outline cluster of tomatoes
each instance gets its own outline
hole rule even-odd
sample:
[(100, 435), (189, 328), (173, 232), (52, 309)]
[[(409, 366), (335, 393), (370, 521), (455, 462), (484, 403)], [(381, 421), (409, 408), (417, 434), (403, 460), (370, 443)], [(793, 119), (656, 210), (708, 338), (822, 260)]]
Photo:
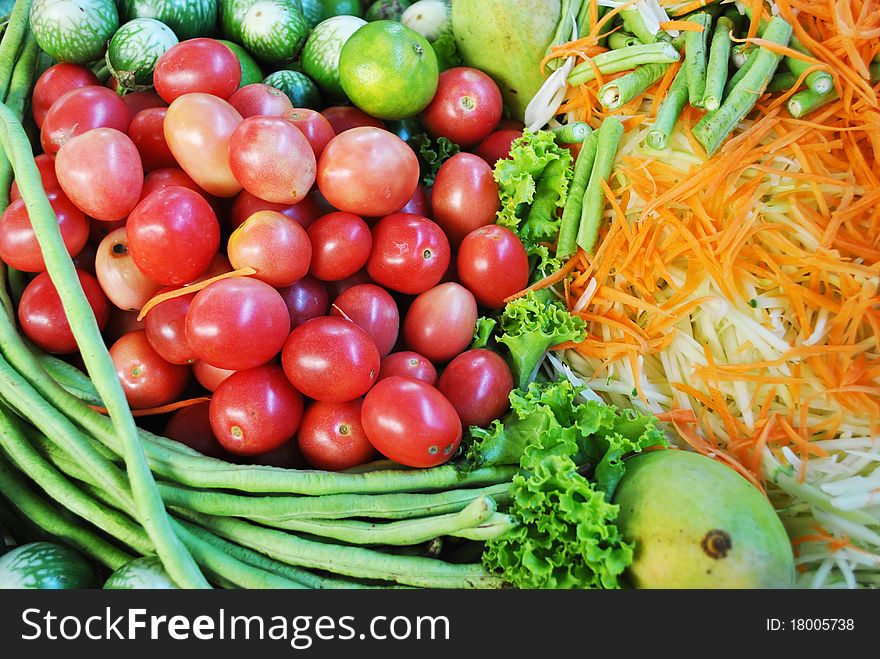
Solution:
[[(297, 450), (315, 468), (346, 469), (383, 455), (414, 468), (442, 464), (455, 453), (466, 425), (485, 425), (505, 412), (513, 382), (507, 363), (492, 350), (469, 350), (480, 309), (496, 309), (528, 283), (528, 258), (515, 234), (493, 223), (499, 201), (490, 163), (505, 155), (517, 129), (498, 130), (502, 100), (492, 80), (478, 71), (463, 68), (446, 71), (422, 122), (434, 136), (444, 135), (483, 156), (462, 152), (442, 164), (429, 196), (420, 182), (420, 163), (412, 148), (379, 121), (352, 107), (327, 108), (323, 113), (296, 107), (279, 90), (258, 83), (239, 89), (240, 65), (222, 43), (195, 38), (172, 47), (156, 64), (155, 90), (119, 96), (82, 67), (59, 63), (40, 77), (33, 94), (33, 110), (44, 152), (36, 159), (65, 244), (70, 253), (132, 409), (158, 408), (209, 390), (211, 402), (178, 409), (166, 424), (165, 433), (212, 456), (261, 456), (269, 463), (289, 465)], [(34, 344), (53, 354), (76, 354), (77, 347), (32, 230), (24, 203), (13, 185), (12, 203), (0, 218), (0, 257), (13, 268), (34, 274), (19, 300), (19, 322)], [(184, 289), (152, 307), (140, 323), (136, 313), (156, 295)], [(250, 276), (217, 277), (243, 268)], [(188, 293), (186, 286), (212, 280)]]

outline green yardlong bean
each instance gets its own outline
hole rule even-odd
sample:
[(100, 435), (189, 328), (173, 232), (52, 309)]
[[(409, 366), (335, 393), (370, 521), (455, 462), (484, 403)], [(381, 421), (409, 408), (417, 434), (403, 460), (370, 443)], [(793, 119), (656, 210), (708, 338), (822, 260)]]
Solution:
[(617, 117), (611, 116), (605, 119), (598, 131), (596, 156), (585, 194), (578, 231), (577, 244), (588, 253), (592, 253), (597, 240), (605, 203), (605, 195), (602, 183), (609, 179), (623, 133), (623, 125)]
[(690, 17), (689, 20), (702, 26), (703, 31), (688, 31), (685, 36), (685, 58), (684, 65), (687, 72), (689, 103), (694, 107), (702, 108), (706, 82), (708, 41), (712, 19), (708, 13), (702, 12)]
[(723, 16), (718, 19), (713, 33), (709, 50), (709, 56), (706, 73), (706, 80), (702, 104), (708, 112), (717, 109), (721, 103), (725, 86), (728, 79), (729, 59), (731, 44), (731, 33), (733, 26), (732, 22), (727, 18)]
[(604, 84), (599, 90), (598, 99), (605, 108), (612, 110), (619, 108), (637, 97), (662, 78), (670, 64), (643, 64), (632, 71), (614, 80)]
[(566, 259), (577, 251), (577, 237), (584, 197), (596, 155), (598, 136), (594, 131), (583, 144), (576, 160), (568, 196), (563, 211), (557, 242), (556, 257), (560, 259)]
[[(668, 64), (679, 60), (680, 56), (677, 49), (670, 43), (659, 41), (654, 43), (637, 45), (601, 53), (592, 59), (592, 64), (603, 74), (615, 73), (629, 70), (641, 65), (651, 63)], [(567, 79), (568, 84), (575, 87), (595, 79), (595, 72), (590, 62), (583, 62), (573, 68)]]
[(676, 74), (664, 100), (657, 113), (654, 124), (646, 137), (646, 142), (649, 147), (657, 149), (665, 149), (668, 145), (671, 134), (688, 100), (687, 72), (683, 65)]

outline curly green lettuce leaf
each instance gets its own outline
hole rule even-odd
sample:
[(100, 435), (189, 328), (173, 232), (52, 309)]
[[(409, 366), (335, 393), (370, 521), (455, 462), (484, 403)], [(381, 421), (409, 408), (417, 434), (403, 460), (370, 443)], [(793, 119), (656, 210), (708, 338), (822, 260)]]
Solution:
[(431, 43), (437, 57), (439, 70), (443, 71), (463, 64), (463, 60), (457, 48), (454, 37), (452, 33), (445, 33), (436, 40)]
[(495, 329), (498, 323), (497, 318), (482, 316), (478, 318), (473, 337), (469, 349), (474, 349), (487, 348), (491, 343)]
[(540, 241), (553, 242), (558, 234), (560, 220), (556, 209), (564, 207), (572, 174), (572, 156), (569, 150), (558, 145), (552, 132), (540, 130), (534, 133), (526, 129), (522, 136), (513, 141), (508, 158), (499, 160), (495, 165), (494, 177), (498, 185), (501, 205), (495, 222), (516, 232), (527, 246)]
[(426, 186), (432, 186), (440, 168), (445, 161), (460, 152), (460, 146), (445, 137), (434, 139), (424, 133), (417, 133), (407, 141), (418, 155), (422, 163), (422, 183)]
[(531, 292), (508, 303), (502, 313), (500, 323), (501, 336), (497, 339), (508, 347), (515, 385), (519, 388), (525, 388), (531, 380), (546, 351), (552, 346), (569, 341), (581, 341), (586, 337), (585, 323), (582, 319), (569, 313), (563, 302), (559, 300), (549, 291), (545, 289)]
[(530, 269), (530, 283), (534, 283), (543, 279), (549, 276), (560, 269), (563, 264), (561, 260), (551, 255), (550, 250), (547, 245), (538, 243), (527, 247), (527, 256), (529, 257)]

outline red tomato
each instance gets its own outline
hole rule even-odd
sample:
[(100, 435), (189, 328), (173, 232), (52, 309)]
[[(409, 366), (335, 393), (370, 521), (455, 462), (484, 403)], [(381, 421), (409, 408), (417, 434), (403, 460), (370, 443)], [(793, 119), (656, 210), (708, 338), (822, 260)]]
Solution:
[(372, 243), (370, 228), (360, 217), (351, 213), (335, 212), (323, 216), (309, 226), (308, 233), (313, 249), (310, 274), (318, 279), (325, 281), (335, 281), (342, 280), (356, 273), (365, 265), (370, 254)]
[(241, 79), (241, 67), (238, 59), (228, 47), (216, 40), (208, 38), (194, 38), (177, 43), (159, 57), (155, 65), (153, 77), (155, 88), (160, 97), (168, 103), (172, 103), (182, 95), (196, 92), (208, 94), (227, 100), (239, 87)]
[(482, 158), (468, 153), (459, 153), (443, 163), (437, 174), (432, 192), (433, 220), (444, 230), (452, 246), (457, 247), (465, 236), (475, 229), (495, 222), (496, 213), (500, 207), (497, 185), (493, 177), (493, 170)]
[[(55, 354), (67, 354), (77, 352), (78, 348), (56, 289), (48, 274), (44, 272), (36, 276), (26, 287), (19, 302), (18, 317), (22, 330), (28, 339), (47, 352)], [(77, 270), (77, 276), (93, 312), (99, 329), (103, 329), (107, 323), (109, 312), (109, 304), (96, 278), (85, 272)]]
[(210, 403), (204, 402), (177, 410), (169, 419), (162, 433), (166, 437), (179, 442), (193, 449), (206, 456), (221, 459), (228, 459), (231, 455), (226, 452), (216, 439), (211, 428), (209, 411)]
[(318, 163), (317, 185), (320, 191), (332, 206), (340, 210), (364, 216), (378, 217), (390, 214), (402, 208), (414, 194), (419, 181), (419, 168), (418, 159), (410, 147), (397, 136), (381, 129), (361, 126), (336, 135), (325, 148)]
[(162, 406), (173, 402), (179, 398), (185, 388), (190, 376), (190, 368), (184, 365), (172, 364), (164, 360), (150, 345), (143, 329), (123, 335), (110, 347), (109, 352), (127, 400), (131, 409), (144, 409)]
[(490, 166), (494, 167), (498, 160), (508, 158), (512, 142), (522, 136), (522, 130), (497, 130), (491, 133), (481, 141), (479, 145), (474, 149), (474, 153), (484, 159)]
[(200, 385), (210, 392), (214, 392), (222, 382), (236, 372), (235, 370), (217, 368), (203, 361), (195, 361), (192, 366), (193, 372)]
[(139, 269), (152, 279), (166, 286), (179, 286), (193, 281), (207, 270), (219, 248), (220, 230), (216, 216), (210, 205), (201, 195), (185, 187), (173, 186), (159, 189), (142, 200), (132, 212), (126, 225), (132, 258)]
[(95, 270), (102, 289), (112, 303), (121, 310), (140, 310), (162, 288), (161, 284), (151, 279), (136, 266), (132, 258), (127, 235), (127, 229), (123, 226), (109, 233), (101, 242), (98, 247), (95, 260)]
[(295, 204), (305, 198), (315, 181), (317, 165), (311, 146), (301, 131), (287, 121), (279, 117), (255, 116), (246, 119), (239, 124), (231, 135), (228, 146), (229, 152), (228, 159), (232, 172), (243, 188), (260, 198), (276, 203)]
[[(37, 165), (41, 178), (44, 191), (48, 192), (52, 190), (56, 190), (60, 188), (55, 171), (55, 163), (52, 157), (45, 154), (40, 154), (34, 158), (35, 164)], [(21, 195), (16, 182), (14, 180), (10, 189), (10, 202), (20, 199)]]
[(214, 393), (210, 403), (210, 419), (212, 430), (222, 446), (231, 453), (239, 455), (255, 455), (273, 450), (292, 439), (300, 425), (303, 411), (303, 397), (290, 383), (281, 368), (273, 364), (265, 365), (238, 372), (223, 381)]
[(281, 116), (293, 107), (292, 103), (287, 95), (279, 89), (260, 83), (253, 83), (240, 88), (229, 97), (229, 103), (245, 118), (256, 116)]
[(377, 381), (394, 376), (410, 377), (423, 381), (435, 387), (438, 380), (437, 371), (431, 362), (423, 356), (415, 352), (409, 351), (402, 351), (387, 355), (382, 361), (379, 376)]
[(434, 137), (444, 136), (465, 148), (478, 143), (492, 131), (501, 119), (502, 109), (502, 99), (500, 91), (492, 78), (479, 70), (465, 67), (457, 67), (442, 72), (439, 77), (437, 90), (433, 99), (421, 114), (421, 121)]
[(314, 110), (303, 108), (295, 108), (283, 113), (283, 118), (293, 124), (302, 132), (309, 142), (316, 158), (319, 158), (327, 144), (334, 138), (336, 134), (330, 122), (321, 114)]
[[(42, 252), (33, 229), (27, 209), (22, 199), (12, 202), (0, 216), (0, 257), (8, 266), (26, 272), (40, 272), (46, 269)], [(89, 237), (89, 224), (84, 214), (70, 202), (60, 189), (47, 192), (48, 199), (55, 213), (64, 245), (71, 257), (75, 257), (85, 245)]]
[(257, 211), (232, 233), (229, 239), (227, 252), (232, 266), (237, 270), (250, 266), (257, 271), (254, 277), (276, 288), (290, 285), (302, 278), (308, 273), (312, 255), (312, 247), (308, 234), (298, 223), (275, 211)]
[(246, 190), (242, 190), (236, 197), (232, 205), (230, 213), (231, 219), (231, 227), (233, 231), (252, 215), (259, 211), (270, 210), (278, 212), (288, 217), (307, 229), (321, 214), (312, 196), (308, 195), (298, 203), (290, 205), (286, 204), (278, 204), (263, 200), (253, 195)]
[(142, 110), (132, 119), (128, 127), (127, 133), (137, 147), (146, 173), (161, 168), (176, 168), (177, 163), (166, 142), (163, 129), (167, 108), (161, 107), (154, 107)]
[(450, 262), (450, 246), (445, 234), (438, 225), (425, 217), (404, 213), (396, 213), (383, 218), (375, 225), (372, 232), (373, 240), (372, 249), (367, 265), (367, 271), (375, 282), (397, 292), (409, 294), (418, 294), (432, 287), (440, 281)]
[(464, 426), (486, 426), (494, 420), (499, 418), (509, 409), (509, 395), (514, 387), (513, 379), (510, 369), (504, 359), (491, 350), (475, 349), (464, 352), (451, 361), (445, 368), (437, 386), (455, 408)]
[(84, 66), (71, 63), (59, 63), (50, 67), (40, 75), (34, 86), (31, 99), (31, 107), (35, 122), (38, 128), (42, 127), (43, 121), (47, 113), (55, 101), (66, 93), (80, 87), (95, 85), (100, 85), (100, 81), (94, 73)]
[(460, 443), (462, 435), (461, 423), (453, 406), (437, 389), (420, 380), (393, 375), (376, 384), (365, 397), (361, 415), (363, 426), (369, 440), (383, 455), (403, 465), (419, 468), (433, 467), (445, 463), (453, 457)]
[(174, 364), (190, 364), (194, 362), (196, 357), (186, 338), (185, 326), (186, 316), (195, 293), (177, 297), (165, 300), (151, 309), (144, 318), (144, 327), (147, 339), (156, 352), (165, 360)]
[(96, 128), (67, 141), (57, 154), (55, 165), (57, 177), (61, 188), (72, 202), (87, 215), (98, 220), (113, 221), (122, 219), (132, 211), (140, 198), (143, 184), (143, 168), (137, 148), (128, 136), (112, 128)]
[[(242, 120), (241, 115), (224, 100), (204, 93), (191, 93), (178, 98), (168, 107), (164, 125), (164, 135), (170, 150), (182, 169), (202, 188), (210, 194), (220, 197), (232, 197), (243, 188), (233, 174), (229, 161), (229, 144), (231, 136)], [(232, 53), (224, 46), (225, 51)]]
[(444, 363), (462, 352), (472, 341), (478, 316), (477, 305), (473, 295), (461, 285), (449, 281), (422, 293), (412, 302), (404, 320), (403, 329), (404, 340), (408, 348), (421, 354), (436, 363)]
[(287, 306), (290, 317), (292, 329), (313, 318), (326, 315), (330, 306), (328, 293), (323, 283), (312, 277), (307, 275), (290, 286), (278, 289)]
[(331, 309), (331, 315), (347, 318), (366, 331), (374, 341), (381, 357), (385, 357), (391, 351), (397, 340), (400, 323), (399, 313), (395, 300), (382, 287), (367, 283), (350, 287), (335, 299)]
[(112, 128), (122, 132), (127, 130), (131, 118), (127, 108), (118, 95), (101, 86), (92, 85), (74, 89), (61, 96), (50, 108), (45, 117), (41, 131), (40, 138), (43, 149), (49, 156), (55, 156), (63, 145), (75, 137), (81, 135), (94, 128)]
[(264, 364), (273, 358), (283, 346), (289, 332), (290, 320), (286, 305), (278, 292), (266, 283), (251, 278), (238, 277), (215, 282), (198, 292), (191, 304), (186, 319), (186, 336), (197, 358), (219, 368), (231, 370), (244, 370)]
[(137, 91), (128, 93), (121, 97), (127, 108), (132, 119), (141, 111), (149, 108), (158, 107), (166, 108), (169, 105), (153, 90), (146, 90), (142, 91)]
[(313, 468), (334, 471), (345, 470), (370, 461), (377, 457), (377, 451), (366, 437), (361, 421), (362, 398), (339, 403), (314, 402), (305, 411), (299, 431), (298, 442), (302, 454)]
[(340, 295), (346, 290), (356, 285), (373, 282), (366, 270), (362, 269), (353, 275), (342, 280), (327, 282), (323, 282), (330, 298), (334, 299)]
[(380, 356), (375, 343), (367, 332), (348, 320), (334, 317), (320, 317), (304, 322), (291, 332), (282, 350), (282, 365), (288, 378), (294, 386), (306, 396), (326, 402), (341, 402), (355, 399), (367, 392), (376, 380), (380, 364)]
[(385, 128), (384, 123), (380, 120), (367, 114), (358, 108), (351, 106), (330, 106), (320, 112), (328, 121), (337, 135), (348, 130), (359, 127), (373, 127), (381, 129)]
[(518, 237), (509, 229), (494, 224), (479, 228), (467, 235), (462, 242), (457, 257), (457, 265), (459, 280), (471, 291), (482, 306), (495, 309), (504, 307), (504, 299), (524, 289), (528, 285), (529, 267), (527, 252)]
[(416, 189), (410, 200), (405, 206), (401, 208), (399, 212), (410, 213), (425, 216), (432, 216), (431, 205), (427, 192), (424, 187), (420, 184)]

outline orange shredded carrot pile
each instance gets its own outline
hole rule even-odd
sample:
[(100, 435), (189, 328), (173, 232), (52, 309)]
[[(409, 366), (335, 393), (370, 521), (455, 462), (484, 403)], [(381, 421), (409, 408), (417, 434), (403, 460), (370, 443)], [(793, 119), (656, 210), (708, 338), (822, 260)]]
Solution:
[[(569, 309), (587, 321), (588, 339), (566, 350), (566, 360), (599, 391), (622, 403), (635, 398), (673, 425), (692, 448), (727, 463), (758, 484), (761, 478), (761, 455), (791, 452), (800, 460), (797, 479), (806, 480), (810, 460), (828, 455), (816, 442), (836, 438), (842, 426), (875, 436), (880, 430), (880, 100), (880, 86), (869, 83), (868, 65), (880, 49), (880, 3), (876, 0), (776, 0), (779, 14), (794, 25), (794, 33), (815, 57), (796, 56), (832, 74), (840, 99), (799, 120), (789, 116), (784, 105), (788, 95), (766, 95), (743, 125), (715, 156), (707, 161), (688, 130), (702, 115), (690, 107), (682, 114), (672, 151), (657, 154), (640, 148), (659, 97), (668, 89), (669, 75), (634, 102), (613, 113), (642, 118), (628, 129), (611, 182), (611, 196), (595, 256), (579, 251), (565, 291)], [(563, 108), (596, 125), (608, 112), (597, 102), (597, 80), (570, 91)], [(748, 40), (763, 47), (755, 20), (751, 22)], [(675, 17), (685, 13), (682, 3), (662, 2)], [(748, 1), (760, 17), (764, 3)], [(708, 3), (687, 3), (689, 12)]]
[[(178, 401), (165, 405), (151, 408), (135, 409), (131, 410), (132, 416), (137, 417), (155, 416), (170, 413), (185, 408), (197, 405), (203, 403), (210, 402), (210, 397), (197, 397)], [(102, 414), (107, 415), (106, 408), (99, 406), (89, 405), (90, 408)]]
[(256, 270), (251, 267), (246, 267), (240, 269), (225, 273), (170, 291), (158, 294), (149, 300), (140, 311), (136, 320), (141, 320), (157, 305), (165, 301), (197, 292), (218, 281), (235, 277), (239, 277), (250, 276), (256, 274)]

